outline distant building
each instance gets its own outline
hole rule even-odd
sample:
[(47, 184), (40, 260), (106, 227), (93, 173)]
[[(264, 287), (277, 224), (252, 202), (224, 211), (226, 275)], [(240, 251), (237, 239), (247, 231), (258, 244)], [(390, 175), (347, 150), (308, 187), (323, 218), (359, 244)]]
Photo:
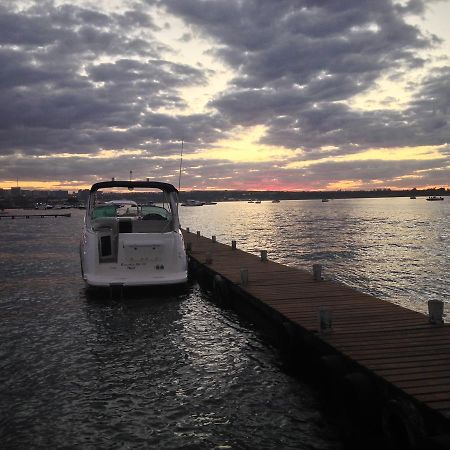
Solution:
[(67, 199), (69, 196), (69, 195), (68, 191), (60, 190), (56, 190), (58, 191), (50, 191), (49, 193), (49, 197), (54, 199), (67, 200)]
[(21, 188), (19, 187), (11, 187), (10, 189), (11, 197), (16, 198), (21, 196)]
[(88, 196), (89, 198), (89, 190), (87, 189), (83, 190), (78, 190), (77, 196), (77, 200), (84, 203), (87, 202)]

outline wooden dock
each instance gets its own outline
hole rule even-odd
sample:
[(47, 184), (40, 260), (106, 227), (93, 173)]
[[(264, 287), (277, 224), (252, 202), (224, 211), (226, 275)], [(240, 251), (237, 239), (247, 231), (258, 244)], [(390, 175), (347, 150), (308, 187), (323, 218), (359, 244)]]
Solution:
[(60, 217), (71, 217), (71, 213), (50, 213), (46, 214), (0, 214), (0, 220), (5, 219), (21, 219), (40, 218), (46, 218), (51, 217), (55, 218)]
[[(450, 433), (450, 324), (432, 324), (425, 315), (363, 293), (335, 281), (315, 281), (312, 273), (279, 264), (245, 252), (201, 236), (197, 233), (183, 231), (190, 258), (213, 277), (218, 275), (237, 292), (248, 298), (269, 316), (280, 323), (289, 324), (310, 336), (319, 344), (314, 348), (325, 349), (321, 354), (333, 354), (344, 359), (352, 371), (359, 371), (376, 384), (377, 395), (384, 396), (387, 403), (396, 398), (390, 409), (400, 409), (411, 423), (402, 424), (413, 428), (423, 428), (422, 434), (431, 435)], [(332, 331), (321, 333), (319, 325), (319, 309), (332, 311)], [(240, 275), (243, 268), (248, 270), (248, 283), (244, 286)], [(405, 410), (410, 407), (403, 404), (409, 405), (420, 414), (419, 419)], [(446, 446), (429, 448), (450, 448)], [(379, 408), (386, 410), (386, 405)]]

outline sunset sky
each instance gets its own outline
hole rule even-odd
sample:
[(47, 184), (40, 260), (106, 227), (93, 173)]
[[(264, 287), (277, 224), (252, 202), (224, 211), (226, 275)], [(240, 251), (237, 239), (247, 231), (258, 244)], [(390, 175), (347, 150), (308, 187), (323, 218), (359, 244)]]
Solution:
[(416, 0), (407, 1), (369, 0), (74, 0), (70, 2), (54, 0), (1, 0), (0, 11), (0, 187), (9, 188), (18, 182), (23, 189), (79, 189), (112, 177), (128, 179), (131, 170), (135, 179), (153, 179), (177, 184), (182, 139), (184, 143), (182, 189), (246, 189), (295, 190), (405, 188), (450, 186), (450, 1)]

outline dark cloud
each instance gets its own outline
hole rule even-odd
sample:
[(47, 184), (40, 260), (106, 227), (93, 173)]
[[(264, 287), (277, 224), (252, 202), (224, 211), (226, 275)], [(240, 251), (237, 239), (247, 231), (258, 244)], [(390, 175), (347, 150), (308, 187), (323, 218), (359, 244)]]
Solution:
[[(199, 158), (185, 160), (183, 165), (182, 186), (204, 189), (223, 186), (229, 189), (242, 189), (241, 180), (245, 180), (247, 190), (259, 190), (265, 188), (274, 190), (321, 189), (332, 187), (343, 180), (355, 182), (355, 186), (367, 188), (389, 187), (394, 188), (410, 188), (414, 186), (444, 186), (448, 184), (450, 159), (389, 161), (378, 159), (340, 162), (324, 161), (298, 168), (285, 168), (285, 161), (235, 163), (221, 160), (214, 160)], [(113, 157), (88, 158), (75, 156), (64, 158), (59, 157), (11, 156), (1, 158), (0, 171), (0, 178), (7, 179), (12, 172), (22, 181), (34, 181), (36, 172), (40, 174), (40, 181), (66, 180), (74, 184), (89, 184), (95, 179), (108, 179), (113, 176), (128, 179), (129, 170), (133, 170), (133, 176), (138, 179), (149, 177), (160, 179), (174, 184), (178, 183), (179, 159), (164, 159), (165, 149), (161, 149), (159, 159), (152, 156), (118, 154)], [(180, 145), (173, 146), (169, 154), (173, 154), (180, 151)]]
[(401, 6), (388, 0), (335, 2), (331, 1), (230, 1), (226, 3), (210, 0), (170, 0), (163, 2), (171, 12), (179, 15), (216, 41), (216, 54), (225, 59), (237, 72), (230, 89), (224, 92), (211, 102), (211, 106), (216, 108), (231, 121), (240, 125), (267, 125), (268, 132), (261, 143), (304, 149), (311, 152), (323, 145), (339, 146), (337, 154), (359, 151), (369, 147), (387, 147), (444, 144), (450, 135), (448, 103), (450, 96), (448, 92), (448, 73), (425, 81), (416, 100), (404, 110), (355, 111), (345, 103), (356, 95), (375, 87), (381, 75), (391, 74), (398, 78), (413, 68), (422, 67), (427, 61), (418, 56), (418, 51), (432, 48), (438, 39), (434, 36), (427, 36), (404, 19), (409, 14), (424, 14), (425, 1), (413, 0)]
[[(395, 188), (407, 188), (416, 185), (447, 185), (450, 169), (440, 169), (450, 164), (450, 158), (436, 160), (417, 160), (389, 161), (378, 159), (340, 162), (332, 161), (320, 162), (299, 168), (285, 168), (283, 161), (256, 163), (234, 163), (219, 161), (207, 161), (203, 160), (189, 161), (187, 167), (183, 176), (185, 181), (196, 185), (198, 189), (209, 187), (224, 180), (230, 188), (242, 189), (239, 179), (245, 178), (247, 188), (257, 190), (267, 186), (273, 190), (296, 189), (323, 189), (345, 180), (352, 181), (358, 186), (377, 188), (386, 186)], [(207, 169), (208, 177), (203, 176)]]
[[(123, 3), (123, 9), (108, 10), (80, 4), (57, 4), (51, 0), (22, 2), (5, 0), (0, 7), (0, 178), (79, 180), (87, 184), (95, 178), (109, 178), (132, 169), (141, 176), (176, 177), (178, 161), (169, 157), (178, 155), (180, 139), (186, 140), (186, 152), (191, 156), (229, 136), (234, 127), (265, 125), (267, 132), (260, 143), (302, 150), (289, 160), (246, 164), (195, 158), (186, 169), (186, 183), (199, 186), (261, 187), (265, 185), (319, 188), (340, 180), (353, 180), (375, 186), (382, 179), (394, 186), (409, 182), (407, 176), (418, 173), (430, 184), (448, 175), (448, 159), (429, 161), (385, 161), (323, 162), (322, 146), (332, 146), (325, 156), (347, 155), (375, 147), (397, 147), (448, 144), (450, 133), (450, 69), (443, 67), (424, 77), (423, 82), (411, 81), (414, 98), (403, 110), (389, 108), (363, 111), (350, 108), (352, 98), (375, 88), (382, 76), (401, 81), (414, 68), (428, 69), (425, 51), (440, 43), (436, 36), (426, 35), (405, 19), (411, 15), (423, 15), (427, 3), (423, 0), (412, 0), (398, 4), (390, 0), (337, 2), (333, 0), (146, 0)], [(158, 32), (173, 32), (171, 19), (161, 21), (154, 13), (156, 9), (184, 20), (185, 25), (178, 41), (191, 44), (199, 34), (212, 43), (210, 53), (229, 66), (235, 75), (227, 87), (208, 103), (209, 109), (203, 113), (191, 113), (180, 91), (188, 87), (206, 85), (215, 74), (187, 56), (178, 64), (166, 59), (176, 51), (156, 38)], [(286, 164), (300, 158), (317, 162), (301, 169), (286, 169)], [(91, 158), (104, 150), (116, 150), (114, 158)], [(121, 150), (140, 150), (141, 154), (126, 156)], [(58, 153), (73, 154), (70, 158), (57, 158)]]
[(163, 2), (170, 11), (181, 16), (190, 24), (194, 24), (217, 42), (217, 53), (240, 72), (234, 82), (238, 86), (242, 83), (258, 88), (276, 82), (305, 84), (312, 78), (324, 71), (330, 74), (350, 73), (355, 75), (372, 73), (374, 78), (383, 70), (399, 64), (414, 66), (420, 63), (415, 54), (417, 50), (429, 46), (430, 42), (420, 33), (419, 29), (407, 24), (398, 9), (388, 0), (373, 2), (350, 1), (343, 3), (332, 1), (299, 1), (283, 0), (275, 2), (268, 0), (248, 0), (244, 2), (233, 0), (226, 2), (211, 0), (168, 0)]
[(343, 104), (337, 103), (319, 103), (316, 107), (308, 108), (308, 105), (299, 111), (297, 115), (293, 112), (281, 122), (276, 119), (268, 119), (269, 132), (264, 141), (271, 144), (282, 144), (291, 148), (302, 147), (311, 150), (321, 146), (338, 146), (337, 154), (351, 153), (369, 148), (374, 148), (437, 145), (449, 143), (450, 129), (450, 68), (443, 68), (434, 72), (423, 81), (422, 87), (415, 98), (408, 107), (403, 110), (356, 111)]
[[(150, 153), (156, 153), (182, 139), (191, 139), (196, 142), (216, 140), (226, 122), (213, 115), (177, 116), (187, 107), (178, 90), (185, 87), (204, 84), (209, 73), (186, 64), (177, 64), (163, 59), (160, 54), (166, 47), (155, 40), (152, 33), (158, 28), (143, 6), (122, 12), (101, 12), (74, 5), (54, 6), (52, 2), (43, 2), (26, 9), (0, 7), (0, 67), (0, 154), (22, 154), (45, 155), (57, 152), (94, 154), (104, 149), (144, 149)], [(163, 114), (156, 112), (161, 108), (174, 112)]]

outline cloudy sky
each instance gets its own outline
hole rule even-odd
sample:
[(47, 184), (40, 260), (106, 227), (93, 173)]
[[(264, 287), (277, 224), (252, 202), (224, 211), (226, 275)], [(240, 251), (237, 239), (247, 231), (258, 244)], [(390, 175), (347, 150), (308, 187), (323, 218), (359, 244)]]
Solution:
[(261, 189), (286, 190), (403, 188), (450, 185), (450, 0), (345, 0), (71, 0), (2, 0), (0, 7), (0, 188), (18, 184), (24, 188), (78, 189), (112, 177), (128, 179), (131, 170), (135, 179), (151, 178), (177, 184), (182, 140), (184, 144), (182, 189)]

